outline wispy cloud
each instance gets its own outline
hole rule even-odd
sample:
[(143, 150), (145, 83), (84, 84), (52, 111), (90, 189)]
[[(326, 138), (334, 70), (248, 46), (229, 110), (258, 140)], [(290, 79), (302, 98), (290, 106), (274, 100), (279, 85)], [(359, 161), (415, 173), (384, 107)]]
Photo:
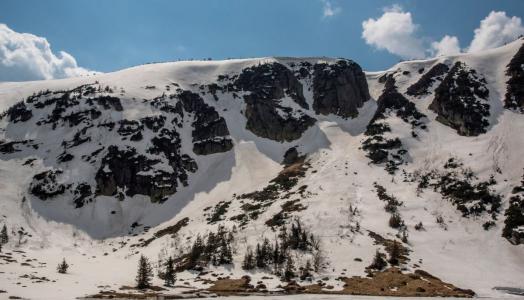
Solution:
[(89, 74), (94, 72), (78, 66), (75, 58), (67, 52), (61, 51), (57, 54), (53, 53), (50, 45), (46, 38), (27, 33), (19, 33), (14, 31), (4, 24), (0, 24), (0, 81), (21, 81), (62, 78), (80, 76)]
[(340, 7), (330, 0), (321, 0), (323, 4), (323, 18), (329, 18), (333, 17), (341, 12), (341, 7)]

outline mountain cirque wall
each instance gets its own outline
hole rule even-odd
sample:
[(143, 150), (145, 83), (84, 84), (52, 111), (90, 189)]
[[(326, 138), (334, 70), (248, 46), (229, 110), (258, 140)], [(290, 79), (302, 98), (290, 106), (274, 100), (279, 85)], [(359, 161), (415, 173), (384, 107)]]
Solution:
[[(39, 199), (48, 201), (61, 196), (79, 209), (99, 196), (114, 197), (120, 201), (136, 195), (148, 196), (152, 202), (162, 203), (183, 187), (190, 185), (190, 175), (197, 173), (199, 168), (198, 157), (228, 152), (235, 146), (227, 122), (213, 102), (220, 102), (224, 96), (244, 99), (245, 110), (231, 112), (245, 116), (245, 128), (257, 136), (278, 142), (290, 142), (299, 139), (305, 131), (316, 123), (315, 113), (337, 115), (345, 118), (357, 115), (359, 107), (370, 98), (364, 73), (356, 63), (348, 60), (336, 60), (331, 62), (310, 63), (306, 61), (288, 64), (279, 62), (261, 63), (243, 68), (239, 71), (218, 75), (216, 82), (206, 85), (191, 84), (183, 89), (176, 83), (162, 87), (147, 85), (142, 89), (162, 95), (140, 100), (125, 91), (126, 85), (120, 88), (101, 85), (97, 82), (78, 86), (71, 89), (39, 91), (9, 108), (2, 116), (8, 125), (4, 141), (0, 141), (0, 148), (6, 159), (45, 156), (46, 170), (35, 175), (28, 191)], [(25, 132), (36, 132), (34, 139), (21, 139), (15, 134), (10, 134), (14, 126)], [(313, 90), (313, 111), (304, 94), (305, 89)], [(128, 117), (129, 107), (139, 107), (142, 112), (133, 117)], [(72, 179), (69, 173), (77, 167), (81, 176)], [(186, 131), (190, 131), (191, 141), (185, 141)], [(192, 150), (183, 147), (187, 142), (192, 144)]]

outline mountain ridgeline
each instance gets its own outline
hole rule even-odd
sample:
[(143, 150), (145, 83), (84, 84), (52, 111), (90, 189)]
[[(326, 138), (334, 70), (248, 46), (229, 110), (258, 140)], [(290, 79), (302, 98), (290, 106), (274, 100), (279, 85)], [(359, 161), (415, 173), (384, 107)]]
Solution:
[[(19, 235), (18, 248), (26, 242), (38, 249), (54, 246), (47, 235), (64, 235), (64, 241), (89, 247), (94, 239), (104, 258), (122, 264), (139, 252), (160, 257), (156, 269), (163, 265), (162, 257), (170, 257), (172, 272), (198, 274), (194, 282), (214, 271), (210, 289), (220, 294), (219, 283), (238, 284), (238, 291), (267, 292), (266, 284), (274, 284), (277, 291), (330, 292), (399, 296), (453, 296), (468, 297), (493, 286), (515, 286), (524, 276), (522, 263), (524, 240), (524, 167), (522, 160), (524, 117), (524, 40), (520, 39), (503, 47), (479, 53), (402, 62), (383, 72), (366, 72), (353, 60), (324, 58), (264, 58), (217, 61), (189, 61), (144, 65), (112, 73), (60, 80), (22, 83), (0, 83), (1, 108), (0, 123), (0, 188), (6, 200), (0, 204), (2, 223)], [(229, 264), (234, 280), (218, 268)], [(263, 274), (256, 286), (250, 284), (249, 277)], [(463, 288), (458, 288), (431, 275), (427, 271)], [(494, 276), (482, 272), (497, 268)], [(279, 281), (266, 281), (276, 275)], [(325, 274), (330, 283), (322, 283)], [(310, 279), (322, 275), (322, 281)]]

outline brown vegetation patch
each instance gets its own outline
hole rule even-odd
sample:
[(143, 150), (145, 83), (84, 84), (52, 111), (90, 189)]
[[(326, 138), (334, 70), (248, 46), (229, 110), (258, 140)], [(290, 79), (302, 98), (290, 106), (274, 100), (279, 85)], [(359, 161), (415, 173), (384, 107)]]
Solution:
[(257, 292), (257, 289), (252, 285), (250, 283), (251, 280), (249, 276), (244, 276), (239, 279), (232, 279), (226, 278), (217, 280), (213, 284), (207, 291), (215, 293), (220, 296), (225, 296)]
[[(376, 244), (379, 244), (384, 246), (386, 251), (391, 255), (392, 251), (398, 251), (398, 258), (399, 264), (406, 264), (409, 260), (409, 253), (412, 251), (406, 247), (401, 243), (397, 241), (389, 239), (387, 239), (376, 233), (371, 231), (369, 231), (369, 236), (374, 239)], [(397, 249), (395, 250), (394, 249), (396, 243), (396, 245)]]
[(473, 291), (458, 288), (451, 284), (446, 283), (424, 271), (418, 270), (413, 273), (402, 273), (398, 268), (390, 268), (382, 272), (373, 273), (373, 278), (354, 277), (341, 279), (345, 282), (344, 288), (341, 293), (344, 294), (383, 296), (415, 296), (419, 297), (424, 296), (433, 297), (437, 296), (442, 297), (471, 297), (475, 295)]

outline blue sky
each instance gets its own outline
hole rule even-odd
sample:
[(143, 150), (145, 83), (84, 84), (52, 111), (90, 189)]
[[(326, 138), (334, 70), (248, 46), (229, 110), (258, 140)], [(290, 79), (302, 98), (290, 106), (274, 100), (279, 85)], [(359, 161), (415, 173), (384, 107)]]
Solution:
[(504, 11), (508, 17), (524, 18), (524, 0), (454, 0), (424, 1), (406, 0), (402, 1), (368, 0), (364, 1), (306, 0), (270, 0), (258, 1), (236, 0), (144, 1), (122, 0), (24, 0), (1, 0), (0, 5), (0, 23), (6, 24), (13, 32), (25, 32), (46, 38), (54, 52), (65, 51), (75, 58), (79, 66), (92, 70), (107, 72), (149, 62), (193, 58), (214, 58), (273, 56), (325, 56), (353, 58), (367, 70), (386, 69), (403, 57), (363, 40), (363, 22), (371, 18), (378, 19), (388, 10), (409, 14), (415, 28), (413, 35), (421, 43), (429, 45), (447, 35), (456, 37), (460, 42), (462, 49), (468, 47), (480, 22), (493, 11)]

